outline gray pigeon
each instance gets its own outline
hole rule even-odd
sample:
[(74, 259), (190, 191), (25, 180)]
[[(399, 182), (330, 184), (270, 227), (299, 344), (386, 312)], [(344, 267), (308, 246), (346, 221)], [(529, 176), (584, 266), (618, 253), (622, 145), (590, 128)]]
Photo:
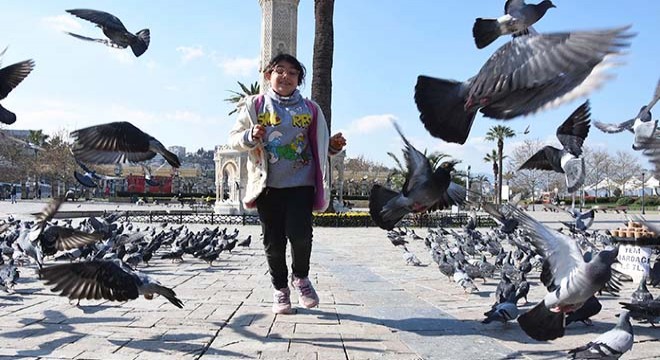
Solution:
[(127, 301), (133, 299), (137, 299), (139, 295), (143, 295), (146, 299), (151, 300), (155, 294), (162, 295), (177, 307), (182, 308), (183, 304), (176, 296), (175, 292), (171, 289), (162, 285), (147, 275), (131, 269), (118, 260), (108, 261), (95, 261), (54, 265), (40, 269), (39, 274), (45, 281), (46, 285), (55, 285), (50, 291), (59, 292), (61, 296), (66, 296), (70, 299), (106, 299), (112, 301)]
[(413, 212), (422, 212), (433, 208), (438, 209), (443, 209), (455, 204), (462, 204), (466, 196), (466, 190), (461, 186), (451, 181), (451, 173), (454, 169), (455, 162), (444, 162), (434, 170), (428, 158), (409, 143), (396, 123), (393, 123), (405, 144), (404, 155), (407, 169), (406, 180), (400, 193), (383, 187), (377, 184), (373, 186), (370, 193), (369, 202), (370, 215), (376, 224), (383, 229), (390, 230), (407, 214)]
[(647, 303), (653, 300), (653, 295), (649, 291), (646, 285), (647, 276), (643, 275), (641, 279), (637, 289), (631, 294), (631, 303), (635, 304), (640, 303)]
[(509, 321), (515, 320), (519, 314), (519, 310), (516, 304), (515, 297), (512, 297), (503, 302), (495, 303), (489, 311), (483, 314), (487, 317), (482, 321), (483, 324), (487, 324), (493, 321), (498, 321), (506, 324)]
[(593, 341), (583, 346), (573, 349), (569, 351), (569, 358), (574, 359), (618, 359), (626, 352), (632, 349), (634, 341), (633, 327), (630, 322), (630, 315), (628, 311), (624, 310), (620, 313), (617, 325), (612, 329), (601, 335)]
[(660, 80), (655, 88), (655, 92), (651, 101), (646, 105), (642, 106), (637, 116), (634, 118), (619, 124), (608, 124), (596, 121), (593, 123), (597, 128), (606, 133), (618, 133), (627, 130), (634, 134), (634, 141), (632, 146), (634, 150), (641, 150), (645, 148), (645, 144), (656, 135), (656, 130), (658, 126), (658, 120), (653, 120), (651, 110), (656, 103), (660, 100)]
[(630, 27), (624, 27), (605, 30), (555, 33), (516, 37), (498, 49), (487, 61), (476, 76), (464, 82), (435, 78), (419, 75), (415, 89), (415, 100), (422, 122), (431, 135), (449, 142), (464, 144), (468, 136), (477, 111), (490, 118), (499, 119), (511, 119), (521, 115), (527, 115), (549, 107), (558, 106), (579, 97), (585, 96), (600, 86), (608, 77), (602, 71), (611, 64), (608, 60), (630, 44), (626, 41), (632, 36), (627, 31)]
[(570, 192), (574, 192), (584, 183), (585, 173), (584, 159), (581, 157), (583, 144), (588, 134), (590, 126), (590, 111), (589, 102), (587, 101), (571, 114), (557, 130), (556, 135), (563, 147), (562, 149), (558, 149), (552, 146), (545, 146), (521, 165), (519, 169), (532, 169), (547, 170), (565, 174), (567, 189)]
[(103, 33), (107, 36), (109, 40), (91, 38), (68, 32), (67, 33), (72, 36), (79, 39), (89, 41), (99, 42), (111, 47), (123, 49), (129, 46), (137, 58), (146, 51), (150, 42), (150, 33), (149, 29), (145, 29), (138, 31), (135, 35), (129, 32), (120, 20), (115, 16), (106, 12), (89, 9), (72, 9), (66, 11), (71, 14), (85, 20), (92, 22), (102, 29)]
[[(25, 60), (0, 69), (0, 100), (5, 99), (11, 91), (19, 85), (30, 73), (34, 68), (35, 64), (33, 60)], [(0, 105), (0, 122), (9, 125), (13, 124), (16, 120), (16, 115), (12, 112), (6, 109)], [(0, 57), (4, 55), (5, 49), (0, 53)]]
[(566, 210), (574, 219), (573, 223), (561, 221), (561, 223), (568, 227), (572, 231), (579, 231), (583, 232), (587, 230), (593, 223), (595, 215), (595, 211), (592, 209), (585, 212), (581, 212), (575, 208), (571, 208)]
[(504, 11), (505, 15), (496, 19), (491, 19), (477, 18), (473, 26), (473, 35), (477, 48), (481, 49), (487, 46), (497, 39), (499, 36), (509, 34), (519, 35), (528, 33), (528, 29), (539, 20), (543, 17), (548, 9), (557, 7), (549, 0), (545, 0), (537, 4), (526, 4), (524, 0), (506, 0)]
[(630, 311), (631, 317), (637, 320), (645, 321), (649, 323), (654, 327), (656, 323), (660, 323), (660, 297), (656, 298), (656, 299), (642, 303), (631, 303), (619, 302), (626, 309)]
[(97, 125), (73, 131), (71, 135), (73, 139), (72, 151), (75, 158), (79, 161), (90, 163), (105, 164), (128, 162), (139, 162), (151, 159), (160, 153), (171, 166), (177, 168), (181, 165), (177, 155), (167, 150), (163, 144), (152, 136), (143, 132), (129, 122), (113, 122), (105, 124)]
[(543, 341), (555, 339), (564, 336), (565, 320), (565, 313), (579, 309), (583, 304), (606, 284), (611, 278), (611, 266), (617, 259), (618, 247), (601, 251), (588, 262), (584, 260), (580, 248), (574, 239), (546, 227), (517, 208), (514, 213), (521, 227), (529, 232), (529, 239), (539, 254), (545, 257), (544, 272), (541, 279), (549, 292), (536, 306), (519, 317), (518, 322), (525, 333), (534, 339)]

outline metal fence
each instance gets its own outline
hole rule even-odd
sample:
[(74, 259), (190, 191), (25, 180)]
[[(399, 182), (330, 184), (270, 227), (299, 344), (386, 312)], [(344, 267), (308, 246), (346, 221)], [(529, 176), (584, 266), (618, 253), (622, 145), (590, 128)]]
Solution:
[[(258, 214), (216, 214), (212, 212), (202, 211), (126, 211), (122, 219), (133, 222), (154, 223), (176, 223), (180, 224), (187, 223), (242, 225), (260, 225)], [(407, 216), (400, 222), (400, 226), (415, 227), (462, 227), (468, 222), (469, 215), (465, 213), (454, 214), (436, 213), (428, 214), (411, 214)], [(368, 214), (361, 216), (341, 214), (332, 215), (325, 214), (313, 216), (313, 225), (323, 227), (375, 227), (376, 225)], [(489, 215), (477, 215), (477, 227), (489, 227), (497, 225)]]

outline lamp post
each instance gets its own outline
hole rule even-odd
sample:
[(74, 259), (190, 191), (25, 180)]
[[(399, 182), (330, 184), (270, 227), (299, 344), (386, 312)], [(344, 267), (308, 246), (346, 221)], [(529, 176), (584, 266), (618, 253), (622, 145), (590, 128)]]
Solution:
[(643, 172), (641, 173), (642, 177), (642, 197), (641, 212), (643, 216), (645, 213), (645, 179), (644, 181), (645, 173)]
[(466, 201), (469, 201), (470, 180), (470, 176), (471, 166), (469, 165), (467, 166), (466, 181), (466, 190), (467, 188), (466, 195)]

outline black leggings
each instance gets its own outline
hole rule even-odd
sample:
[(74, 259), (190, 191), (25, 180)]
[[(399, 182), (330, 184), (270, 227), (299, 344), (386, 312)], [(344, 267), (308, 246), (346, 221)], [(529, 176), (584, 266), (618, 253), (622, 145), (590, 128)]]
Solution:
[(286, 262), (286, 246), (288, 237), (291, 244), (292, 254), (292, 273), (299, 278), (308, 277), (311, 251), (312, 247), (312, 210), (314, 198), (314, 187), (310, 186), (303, 187), (283, 188), (266, 188), (256, 200), (257, 208), (262, 227), (264, 246), (272, 282), (275, 289), (280, 289), (288, 286), (288, 274)]

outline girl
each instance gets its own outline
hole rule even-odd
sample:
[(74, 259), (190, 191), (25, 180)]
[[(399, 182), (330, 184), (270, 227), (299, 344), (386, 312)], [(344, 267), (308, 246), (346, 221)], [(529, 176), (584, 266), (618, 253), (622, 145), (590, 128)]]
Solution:
[(303, 83), (306, 68), (294, 57), (287, 54), (279, 54), (273, 58), (265, 68), (264, 77), (272, 85), (265, 94), (248, 97), (230, 134), (229, 144), (234, 150), (248, 151), (246, 194), (243, 200), (247, 209), (256, 207), (262, 225), (263, 241), (274, 291), (272, 311), (277, 314), (292, 313), (286, 259), (287, 237), (291, 244), (292, 258), (291, 285), (299, 291), (299, 305), (309, 308), (316, 307), (320, 301), (308, 277), (312, 242), (312, 210), (323, 211), (328, 207), (330, 195), (329, 181), (326, 177), (328, 168), (328, 155), (333, 156), (342, 150), (347, 142), (340, 132), (329, 138), (329, 130), (322, 111), (315, 102), (302, 98), (297, 86)]

